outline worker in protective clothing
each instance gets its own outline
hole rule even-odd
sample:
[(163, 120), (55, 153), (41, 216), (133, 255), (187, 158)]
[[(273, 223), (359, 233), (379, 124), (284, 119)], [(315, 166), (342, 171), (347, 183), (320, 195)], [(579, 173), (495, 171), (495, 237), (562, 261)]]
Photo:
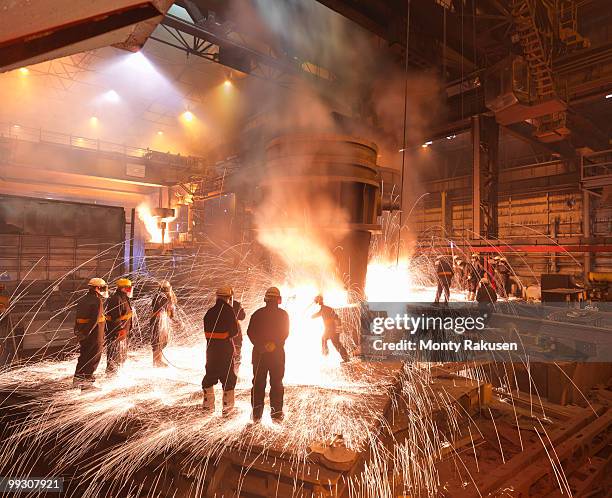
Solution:
[(157, 291), (152, 300), (152, 312), (150, 322), (151, 341), (153, 356), (153, 363), (154, 367), (165, 367), (169, 366), (162, 359), (163, 353), (163, 349), (167, 346), (170, 323), (170, 319), (174, 317), (176, 302), (176, 298), (171, 285), (167, 280), (162, 280)]
[(496, 288), (499, 295), (503, 297), (507, 297), (511, 292), (511, 286), (510, 281), (511, 272), (510, 267), (505, 257), (500, 257), (496, 267), (495, 275), (496, 283)]
[(74, 332), (79, 342), (79, 355), (73, 381), (73, 386), (83, 389), (95, 388), (94, 384), (95, 378), (94, 374), (100, 361), (104, 342), (105, 326), (104, 299), (108, 298), (108, 286), (102, 278), (92, 278), (88, 284), (88, 292), (79, 302), (77, 306)]
[(232, 307), (233, 291), (231, 287), (227, 286), (216, 290), (216, 301), (213, 307), (208, 310), (204, 317), (204, 327), (206, 342), (206, 368), (204, 377), (202, 381), (203, 397), (203, 410), (208, 411), (214, 410), (215, 405), (214, 386), (220, 381), (223, 391), (223, 415), (230, 415), (234, 408), (234, 391), (237, 379), (233, 363), (234, 355), (233, 339), (238, 333), (238, 325), (234, 311)]
[(315, 297), (314, 303), (320, 305), (320, 310), (312, 315), (312, 319), (320, 317), (323, 319), (324, 327), (324, 331), (322, 337), (322, 354), (326, 357), (329, 353), (328, 341), (330, 341), (342, 358), (343, 362), (349, 361), (349, 357), (348, 353), (340, 340), (340, 334), (338, 328), (340, 321), (340, 319), (334, 309), (324, 304), (323, 295), (319, 295)]
[(468, 295), (467, 297), (468, 301), (474, 301), (480, 280), (484, 277), (484, 268), (481, 262), (479, 254), (475, 253), (471, 257), (471, 261), (469, 265), (467, 270), (468, 274), (467, 278), (468, 290)]
[(467, 291), (467, 266), (465, 263), (465, 261), (458, 256), (453, 256), (453, 265), (456, 276), (457, 274), (458, 285), (462, 291)]
[(243, 341), (243, 337), (242, 328), (240, 322), (246, 318), (246, 314), (240, 302), (236, 300), (233, 300), (232, 307), (237, 321), (238, 329), (238, 334), (232, 338), (234, 349), (234, 369), (237, 376), (239, 371), (241, 361), (241, 354)]
[(445, 303), (448, 303), (450, 296), (450, 288), (454, 272), (453, 265), (449, 258), (444, 256), (438, 256), (435, 261), (435, 270), (437, 277), (438, 284), (435, 299), (436, 304), (440, 302), (441, 295), (444, 294)]
[(111, 296), (106, 305), (106, 333), (107, 363), (106, 374), (115, 374), (120, 367), (124, 364), (127, 358), (128, 343), (128, 338), (132, 325), (132, 315), (133, 311), (130, 299), (133, 297), (133, 293), (132, 282), (126, 278), (121, 278), (116, 281), (117, 287), (116, 292)]
[(485, 311), (490, 309), (493, 304), (497, 302), (497, 294), (495, 290), (491, 284), (489, 279), (486, 275), (480, 280), (476, 296), (476, 300), (478, 304), (479, 308), (484, 309)]
[(274, 421), (283, 421), (283, 401), (284, 391), (283, 380), (285, 369), (285, 356), (284, 345), (289, 333), (289, 314), (278, 306), (283, 302), (279, 289), (271, 286), (266, 292), (264, 298), (265, 306), (257, 310), (251, 317), (247, 331), (248, 336), (253, 345), (252, 361), (253, 365), (253, 385), (251, 393), (252, 417), (254, 422), (259, 422), (263, 414), (266, 387), (268, 374), (270, 378), (270, 396), (271, 416)]
[(18, 349), (18, 344), (15, 336), (13, 332), (13, 328), (10, 310), (10, 297), (5, 292), (5, 288), (4, 284), (0, 284), (0, 369), (6, 365), (10, 364), (17, 357)]

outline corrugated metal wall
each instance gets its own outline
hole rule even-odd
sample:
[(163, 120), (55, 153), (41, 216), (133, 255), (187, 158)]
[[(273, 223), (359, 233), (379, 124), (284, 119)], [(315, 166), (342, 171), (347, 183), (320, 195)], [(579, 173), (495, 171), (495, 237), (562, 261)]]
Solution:
[(0, 275), (13, 297), (11, 311), (16, 343), (29, 354), (49, 354), (63, 349), (73, 337), (71, 307), (76, 299), (86, 287), (87, 280), (95, 275), (110, 280), (124, 272), (125, 216), (123, 208), (40, 199), (0, 195)]
[(93, 276), (109, 276), (122, 273), (125, 224), (125, 216), (123, 208), (0, 195), (0, 270), (3, 275), (2, 279), (10, 284), (23, 280), (30, 281), (52, 282), (68, 275), (67, 280), (71, 281), (87, 279)]
[[(517, 193), (510, 195), (499, 195), (499, 237), (501, 244), (532, 244), (576, 242), (582, 238), (584, 233), (582, 204), (583, 192), (575, 188), (555, 192)], [(584, 253), (558, 253), (554, 254), (540, 253), (515, 253), (509, 248), (506, 254), (518, 275), (526, 277), (530, 282), (543, 273), (567, 273), (582, 278)], [(443, 236), (441, 197), (437, 191), (426, 197), (419, 208), (414, 210), (409, 223), (418, 232), (420, 241), (426, 244), (433, 239)], [(459, 244), (473, 239), (472, 224), (472, 207), (471, 198), (453, 198), (451, 193), (449, 201), (448, 214), (451, 238)], [(609, 195), (602, 198), (592, 201), (592, 236), (607, 237), (612, 236), (612, 207), (609, 201)], [(593, 256), (591, 270), (596, 271), (612, 271), (612, 253), (598, 253)]]

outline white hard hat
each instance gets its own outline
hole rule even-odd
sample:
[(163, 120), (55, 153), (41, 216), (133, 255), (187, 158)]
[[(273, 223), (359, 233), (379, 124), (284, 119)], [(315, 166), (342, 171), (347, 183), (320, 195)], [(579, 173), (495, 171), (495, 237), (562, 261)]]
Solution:
[(89, 280), (88, 285), (88, 286), (93, 287), (107, 287), (107, 283), (101, 278), (95, 277)]

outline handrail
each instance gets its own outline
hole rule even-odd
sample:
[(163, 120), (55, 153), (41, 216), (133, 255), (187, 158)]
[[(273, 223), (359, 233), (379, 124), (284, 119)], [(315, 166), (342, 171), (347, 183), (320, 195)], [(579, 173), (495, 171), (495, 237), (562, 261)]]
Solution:
[(139, 158), (160, 162), (169, 163), (176, 166), (189, 167), (196, 167), (202, 165), (204, 161), (202, 158), (194, 156), (183, 156), (176, 154), (131, 146), (68, 134), (31, 127), (23, 126), (13, 123), (0, 122), (0, 137), (39, 143), (46, 143), (65, 146), (72, 148), (106, 153), (123, 155), (128, 157)]

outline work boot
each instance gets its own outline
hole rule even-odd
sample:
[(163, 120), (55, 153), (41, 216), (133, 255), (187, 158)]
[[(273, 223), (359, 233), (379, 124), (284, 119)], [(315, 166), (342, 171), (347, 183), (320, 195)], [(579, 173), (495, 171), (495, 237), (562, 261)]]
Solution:
[(202, 407), (205, 412), (210, 412), (214, 411), (215, 406), (215, 402), (214, 387), (203, 388), (203, 403)]
[(251, 418), (253, 422), (253, 423), (257, 424), (261, 422), (262, 417), (263, 413), (263, 409), (256, 409), (258, 410), (254, 410), (253, 409)]
[(163, 361), (162, 358), (162, 351), (160, 350), (154, 350), (153, 353), (153, 363), (154, 367), (160, 367), (165, 368), (163, 367), (168, 367), (168, 364)]
[(276, 423), (280, 423), (283, 421), (284, 417), (284, 413), (281, 408), (281, 410), (275, 410), (273, 407), (271, 410), (271, 415), (272, 421)]
[(101, 388), (95, 385), (93, 381), (81, 381), (80, 385), (81, 391), (99, 391), (102, 389)]
[(235, 393), (234, 389), (229, 391), (223, 391), (223, 403), (222, 416), (231, 416), (235, 411), (235, 406), (234, 408), (235, 400)]

